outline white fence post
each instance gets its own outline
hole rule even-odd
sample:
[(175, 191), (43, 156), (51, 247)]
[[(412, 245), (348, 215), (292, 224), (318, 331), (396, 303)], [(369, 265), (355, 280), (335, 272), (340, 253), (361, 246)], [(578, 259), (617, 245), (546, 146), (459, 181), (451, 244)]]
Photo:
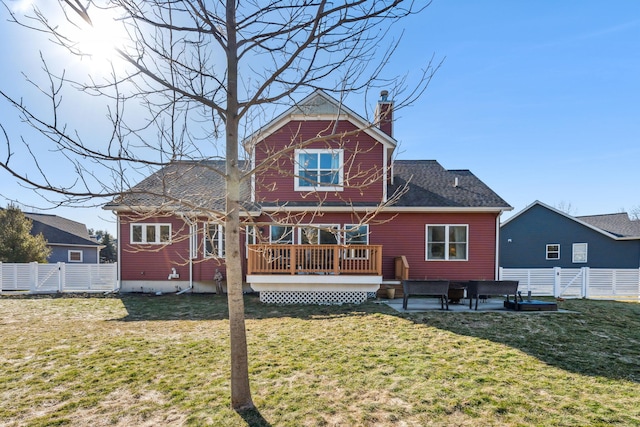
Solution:
[(589, 279), (590, 268), (588, 267), (582, 267), (582, 284), (581, 297), (587, 299), (585, 298), (589, 298), (590, 294), (590, 277)]
[(560, 297), (561, 276), (561, 268), (559, 267), (555, 267), (553, 268), (554, 274), (554, 282), (553, 293), (556, 298)]
[[(113, 276), (115, 285), (113, 291), (119, 291), (121, 286), (119, 274), (119, 263), (116, 261), (114, 264), (113, 272)], [(639, 285), (640, 287), (640, 283), (639, 281)]]
[(29, 264), (29, 286), (30, 292), (36, 292), (37, 290), (38, 267), (38, 262), (32, 262), (30, 263)]
[(62, 262), (58, 262), (58, 292), (61, 293), (63, 292), (64, 286), (65, 268), (65, 264)]

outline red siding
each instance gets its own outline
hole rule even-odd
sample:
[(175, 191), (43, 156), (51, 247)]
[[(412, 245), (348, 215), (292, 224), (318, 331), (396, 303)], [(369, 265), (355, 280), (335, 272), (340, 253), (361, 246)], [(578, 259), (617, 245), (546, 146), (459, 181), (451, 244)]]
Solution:
[[(189, 280), (189, 236), (190, 228), (181, 218), (174, 216), (156, 217), (152, 218), (142, 217), (138, 218), (122, 216), (120, 218), (121, 223), (120, 238), (122, 251), (121, 262), (121, 280), (167, 280), (172, 267), (176, 269), (181, 281)], [(170, 223), (172, 227), (172, 243), (165, 245), (142, 245), (130, 243), (130, 223)], [(224, 275), (226, 267), (223, 259), (209, 258), (204, 258), (203, 242), (204, 228), (205, 221), (198, 221), (197, 243), (198, 251), (197, 256), (193, 261), (193, 281), (213, 280), (216, 268), (220, 270)], [(245, 235), (241, 232), (241, 249), (244, 255)], [(246, 265), (243, 261), (243, 271), (246, 271)]]
[[(439, 278), (451, 280), (469, 280), (494, 279), (496, 260), (496, 213), (404, 213), (396, 215), (380, 214), (369, 223), (369, 244), (383, 245), (383, 275), (385, 279), (394, 279), (395, 257), (405, 255), (409, 264), (411, 278)], [(453, 224), (468, 225), (469, 257), (467, 261), (425, 261), (426, 239), (426, 224), (434, 225), (439, 224)], [(317, 224), (357, 224), (363, 216), (350, 213), (325, 213), (311, 220)], [(298, 224), (307, 224), (306, 218), (296, 218)], [(264, 236), (268, 238), (268, 225), (262, 228)], [(268, 218), (262, 218), (264, 222), (268, 222)]]
[[(313, 142), (303, 147), (312, 149), (339, 148), (344, 149), (344, 159), (345, 171), (343, 191), (315, 192), (302, 192), (294, 190), (294, 166), (293, 159), (295, 144), (324, 135), (331, 134), (335, 122), (320, 121), (292, 121), (256, 145), (255, 151), (256, 165), (262, 165), (263, 169), (258, 171), (256, 178), (256, 198), (257, 202), (291, 201), (314, 201), (381, 202), (383, 194), (383, 145), (364, 132), (346, 136), (341, 139), (337, 137), (329, 140)], [(290, 154), (281, 156), (268, 169), (264, 159), (270, 154), (281, 152), (291, 147)], [(345, 121), (340, 121), (335, 134), (357, 131), (356, 127)]]
[[(370, 244), (383, 244), (383, 274), (386, 280), (394, 277), (394, 257), (405, 255), (408, 259), (410, 278), (422, 278), (456, 280), (467, 280), (494, 279), (495, 274), (496, 242), (496, 213), (404, 213), (393, 217), (387, 214), (376, 217), (377, 221), (388, 219), (385, 223), (371, 226), (370, 233)], [(426, 261), (425, 253), (426, 249), (426, 224), (435, 225), (439, 224), (448, 225), (455, 224), (468, 225), (468, 246), (469, 256), (467, 261)]]
[[(380, 214), (371, 221), (369, 243), (383, 246), (383, 275), (385, 279), (394, 279), (394, 257), (406, 255), (409, 265), (411, 278), (439, 278), (453, 280), (493, 279), (495, 274), (496, 236), (496, 213), (403, 213), (398, 215)], [(166, 280), (173, 266), (180, 275), (180, 280), (189, 280), (189, 241), (188, 236), (189, 228), (182, 219), (175, 217), (155, 218), (130, 221), (123, 216), (120, 235), (123, 251), (121, 262), (122, 280)], [(469, 225), (469, 259), (465, 261), (425, 261), (426, 224), (454, 224)], [(171, 244), (143, 246), (130, 244), (130, 222), (143, 223), (171, 223), (174, 236)], [(193, 264), (193, 281), (212, 280), (217, 268), (225, 274), (224, 260), (204, 259), (202, 247), (203, 222), (198, 222), (198, 255)], [(297, 223), (302, 225), (307, 223), (344, 225), (358, 223), (362, 216), (352, 213), (323, 213), (312, 220), (296, 217)], [(245, 237), (241, 232), (241, 248), (243, 256), (243, 272), (246, 272)], [(269, 226), (264, 224), (261, 228), (264, 238), (268, 240)], [(255, 222), (266, 224), (270, 221), (265, 215)]]

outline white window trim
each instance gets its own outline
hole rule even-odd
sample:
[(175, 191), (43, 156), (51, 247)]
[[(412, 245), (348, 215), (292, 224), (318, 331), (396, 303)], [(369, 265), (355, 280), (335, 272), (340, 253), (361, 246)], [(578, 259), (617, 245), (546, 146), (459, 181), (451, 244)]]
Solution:
[[(130, 244), (136, 245), (137, 244), (160, 245), (171, 244), (172, 228), (170, 223), (131, 223), (130, 226)], [(146, 240), (147, 236), (146, 229), (149, 227), (153, 227), (157, 229), (155, 233), (157, 241), (149, 242)], [(139, 242), (133, 241), (133, 235), (134, 237), (133, 228), (136, 226), (142, 226), (142, 241)], [(169, 240), (165, 241), (161, 241), (161, 235), (160, 231), (163, 226), (169, 226)]]
[[(560, 250), (561, 250), (560, 244), (546, 244), (545, 249), (545, 259), (554, 261), (556, 260), (560, 260), (560, 256), (561, 254)], [(549, 247), (551, 246), (557, 246), (557, 253), (558, 254), (557, 258), (553, 258), (549, 257)], [(556, 251), (552, 251), (555, 253)]]
[[(294, 191), (343, 191), (344, 173), (344, 149), (297, 149), (294, 153)], [(338, 185), (329, 185), (301, 186), (300, 183), (300, 163), (298, 159), (300, 154), (324, 154), (322, 153), (338, 154), (339, 171), (338, 174)]]
[[(465, 262), (469, 261), (469, 224), (426, 224), (425, 229), (425, 261), (434, 262), (440, 262), (444, 261), (451, 262)], [(464, 258), (449, 258), (449, 253), (448, 249), (450, 244), (449, 237), (449, 227), (464, 227), (466, 231), (465, 252)], [(445, 239), (444, 243), (445, 249), (444, 258), (429, 258), (429, 227), (445, 227)]]
[[(79, 250), (68, 250), (68, 262), (73, 263), (82, 263), (83, 261), (83, 251)], [(80, 255), (80, 259), (78, 260), (72, 260), (71, 258), (71, 254), (73, 253), (79, 253)]]
[(189, 239), (190, 247), (190, 259), (196, 259), (198, 255), (198, 241), (197, 237), (198, 233), (198, 227), (197, 223), (194, 223), (190, 225), (190, 241)]
[[(211, 222), (204, 225), (203, 230), (203, 254), (204, 258), (225, 258), (226, 243), (224, 240), (224, 225), (217, 223)], [(209, 253), (207, 249), (207, 243), (210, 238), (209, 233), (209, 227), (213, 226), (217, 227), (216, 237), (217, 235), (217, 254)]]
[[(587, 263), (588, 261), (588, 243), (573, 243), (572, 248), (572, 263)], [(575, 256), (579, 253), (581, 254), (584, 253), (584, 259), (580, 260)], [(584, 251), (577, 252), (577, 249), (583, 247)]]

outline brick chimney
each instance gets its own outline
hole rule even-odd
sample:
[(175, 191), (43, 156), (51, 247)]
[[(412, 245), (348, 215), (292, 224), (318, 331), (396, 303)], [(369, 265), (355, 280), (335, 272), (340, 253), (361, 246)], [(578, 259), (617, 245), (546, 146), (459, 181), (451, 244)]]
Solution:
[(392, 133), (393, 123), (393, 101), (388, 100), (388, 90), (382, 90), (380, 94), (380, 99), (377, 106), (375, 113), (375, 123), (383, 132), (392, 137), (393, 137), (393, 131)]

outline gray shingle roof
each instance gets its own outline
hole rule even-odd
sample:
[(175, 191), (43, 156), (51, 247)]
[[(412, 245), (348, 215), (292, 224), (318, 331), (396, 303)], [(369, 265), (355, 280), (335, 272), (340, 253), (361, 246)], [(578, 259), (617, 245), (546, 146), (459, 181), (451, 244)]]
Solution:
[[(169, 164), (146, 178), (126, 193), (105, 206), (106, 209), (117, 207), (148, 208), (158, 208), (170, 210), (199, 211), (223, 211), (225, 206), (225, 183), (224, 178), (225, 162), (221, 160), (209, 160), (207, 161), (180, 161)], [(250, 202), (250, 183), (246, 180), (241, 187), (241, 200), (246, 208), (250, 210), (254, 207)], [(241, 162), (241, 169), (245, 163)]]
[(74, 221), (55, 215), (25, 212), (24, 215), (32, 221), (32, 227), (31, 234), (35, 235), (42, 233), (49, 244), (75, 245), (92, 246), (100, 246), (98, 242), (90, 238), (85, 224)]
[[(506, 202), (468, 170), (446, 170), (435, 160), (396, 160), (394, 166), (394, 183), (388, 187), (388, 196), (408, 184), (408, 191), (402, 195), (393, 206), (402, 207), (432, 208), (436, 207), (455, 208), (493, 208), (506, 209), (510, 207)], [(202, 209), (223, 210), (225, 185), (223, 175), (219, 172), (224, 170), (224, 161), (203, 161), (199, 162), (176, 162), (161, 169), (132, 188), (131, 192), (107, 205), (106, 209), (119, 206), (163, 208), (177, 210), (195, 210)], [(255, 211), (260, 209), (250, 203), (250, 182), (243, 183), (241, 200), (245, 200), (245, 207), (249, 210)], [(317, 206), (317, 202), (302, 202), (294, 203), (283, 201), (288, 206)], [(345, 206), (346, 202), (327, 203), (322, 206)], [(372, 202), (356, 206), (373, 206)], [(275, 206), (274, 202), (262, 206)]]
[(577, 216), (576, 218), (586, 223), (615, 235), (618, 237), (640, 237), (640, 220), (631, 220), (627, 213), (617, 213), (613, 214), (609, 214), (585, 216)]
[(409, 190), (398, 201), (395, 205), (407, 207), (428, 207), (499, 208), (510, 208), (510, 205), (468, 170), (445, 170), (436, 160), (396, 160), (394, 164), (394, 184), (389, 187), (388, 192), (389, 196), (400, 187), (408, 183)]

